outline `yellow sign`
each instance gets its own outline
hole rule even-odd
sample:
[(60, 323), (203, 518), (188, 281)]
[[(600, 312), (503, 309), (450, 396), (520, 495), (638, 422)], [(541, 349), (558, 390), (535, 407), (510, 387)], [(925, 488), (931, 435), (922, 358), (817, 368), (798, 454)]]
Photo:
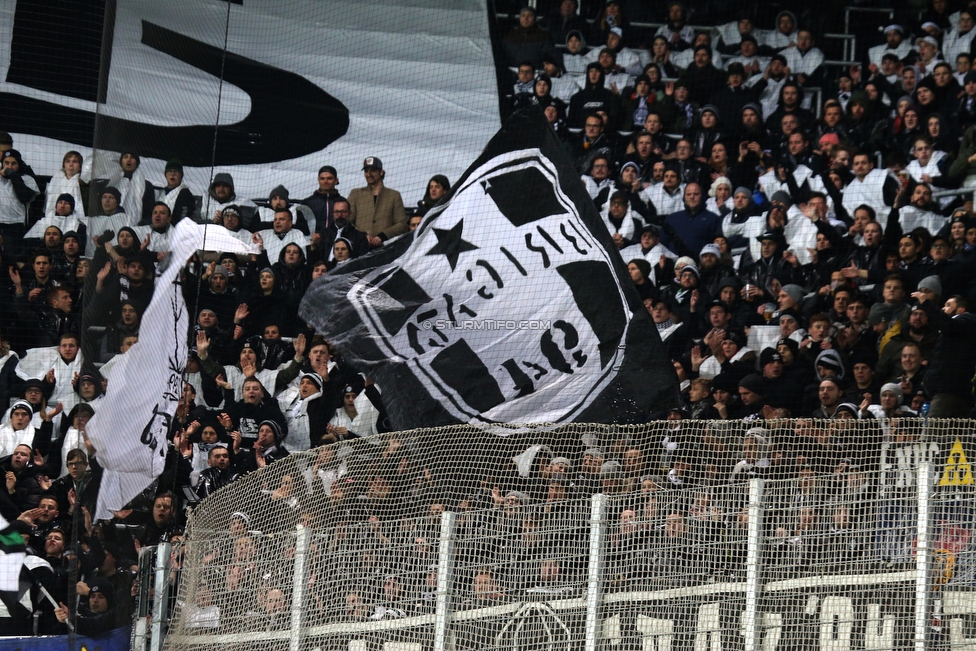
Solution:
[(961, 441), (958, 437), (952, 446), (945, 464), (945, 469), (939, 484), (941, 486), (953, 486), (974, 485), (974, 479), (971, 465), (967, 460)]

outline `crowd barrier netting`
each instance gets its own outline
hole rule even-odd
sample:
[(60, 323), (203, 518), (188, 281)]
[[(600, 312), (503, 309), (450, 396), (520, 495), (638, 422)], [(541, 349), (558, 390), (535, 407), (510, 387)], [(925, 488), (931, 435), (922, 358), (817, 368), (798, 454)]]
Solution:
[[(972, 421), (880, 421), (797, 421), (754, 423), (719, 421), (658, 422), (632, 427), (589, 425), (480, 428), (461, 426), (393, 433), (294, 454), (211, 495), (191, 514), (173, 581), (178, 584), (165, 649), (336, 649), (351, 650), (502, 649), (803, 650), (969, 648), (976, 611), (976, 559), (972, 537), (976, 504), (967, 453), (972, 439)], [(828, 448), (840, 456), (816, 460)]]

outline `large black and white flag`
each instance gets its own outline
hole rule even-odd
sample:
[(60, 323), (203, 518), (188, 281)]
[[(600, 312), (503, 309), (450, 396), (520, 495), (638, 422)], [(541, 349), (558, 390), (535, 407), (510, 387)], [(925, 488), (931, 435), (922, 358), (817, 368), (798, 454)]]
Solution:
[(441, 203), (427, 214), (419, 228), (369, 255), (344, 264), (311, 286), (302, 304), (301, 315), (335, 344), (347, 364), (373, 377), (382, 390), (392, 425), (401, 429), (459, 423), (641, 422), (653, 412), (678, 404), (677, 381), (653, 323), (641, 303), (618, 253), (579, 177), (537, 107), (513, 115)]
[(96, 450), (104, 472), (99, 491), (95, 519), (108, 519), (148, 486), (163, 471), (168, 445), (168, 431), (182, 392), (187, 351), (188, 315), (180, 282), (180, 270), (197, 250), (222, 251), (243, 254), (253, 253), (256, 249), (243, 243), (221, 226), (196, 224), (185, 218), (175, 228), (165, 268), (157, 276), (153, 297), (142, 318), (139, 341), (126, 352), (115, 366), (103, 401), (87, 425), (86, 432)]

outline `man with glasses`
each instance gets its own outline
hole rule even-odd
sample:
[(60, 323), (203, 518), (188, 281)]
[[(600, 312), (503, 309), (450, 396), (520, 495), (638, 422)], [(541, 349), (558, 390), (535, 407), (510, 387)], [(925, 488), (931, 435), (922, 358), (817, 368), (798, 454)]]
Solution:
[(600, 115), (594, 112), (588, 115), (585, 120), (583, 132), (571, 146), (571, 154), (578, 172), (582, 175), (591, 173), (591, 167), (596, 160), (598, 156), (605, 156), (609, 162), (611, 158), (612, 144), (605, 132), (604, 121)]
[(320, 231), (312, 235), (311, 253), (309, 262), (313, 265), (316, 260), (332, 261), (333, 257), (333, 246), (337, 238), (342, 237), (351, 242), (351, 257), (354, 258), (364, 254), (369, 251), (370, 245), (367, 234), (355, 228), (349, 221), (350, 213), (350, 207), (347, 200), (340, 198), (333, 203), (332, 213), (333, 219), (332, 223)]
[(710, 187), (711, 181), (711, 169), (692, 157), (694, 150), (692, 142), (684, 138), (679, 140), (676, 146), (676, 160), (680, 181), (685, 184), (690, 183), (695, 183), (705, 188)]
[[(102, 469), (93, 456), (90, 461), (88, 454), (82, 448), (75, 448), (68, 452), (66, 458), (67, 474), (54, 481), (51, 489), (57, 499), (60, 512), (68, 514), (72, 517), (75, 508), (79, 505), (94, 516), (98, 491), (102, 477)], [(69, 493), (74, 490), (75, 502), (72, 505)]]
[(580, 177), (590, 196), (598, 208), (602, 207), (616, 188), (610, 174), (610, 161), (606, 156), (598, 155), (592, 161), (589, 174), (584, 174)]

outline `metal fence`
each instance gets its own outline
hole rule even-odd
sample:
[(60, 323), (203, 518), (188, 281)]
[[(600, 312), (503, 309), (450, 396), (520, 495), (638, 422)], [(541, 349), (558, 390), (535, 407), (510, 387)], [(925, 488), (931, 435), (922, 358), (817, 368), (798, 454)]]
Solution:
[[(799, 454), (788, 469), (774, 456), (764, 478), (718, 482), (700, 478), (693, 487), (680, 487), (666, 475), (648, 475), (633, 483), (603, 483), (601, 493), (575, 498), (554, 490), (544, 499), (527, 500), (509, 492), (488, 508), (468, 498), (441, 509), (442, 500), (425, 498), (412, 475), (407, 487), (420, 509), (388, 509), (386, 517), (342, 517), (341, 473), (323, 463), (321, 450), (291, 457), (217, 494), (191, 517), (187, 543), (158, 553), (144, 571), (153, 590), (147, 649), (165, 637), (165, 649), (321, 649), (407, 651), (474, 649), (768, 651), (779, 649), (973, 649), (976, 642), (976, 541), (972, 540), (976, 502), (971, 471), (961, 451), (971, 440), (971, 426), (957, 427), (949, 434), (886, 439), (874, 463), (845, 464), (820, 473)], [(315, 518), (290, 487), (311, 469), (318, 480), (326, 474), (336, 492)], [(356, 500), (378, 501), (382, 487), (374, 486)], [(383, 463), (387, 448), (373, 443), (373, 462)], [(435, 454), (420, 437), (413, 454)]]

